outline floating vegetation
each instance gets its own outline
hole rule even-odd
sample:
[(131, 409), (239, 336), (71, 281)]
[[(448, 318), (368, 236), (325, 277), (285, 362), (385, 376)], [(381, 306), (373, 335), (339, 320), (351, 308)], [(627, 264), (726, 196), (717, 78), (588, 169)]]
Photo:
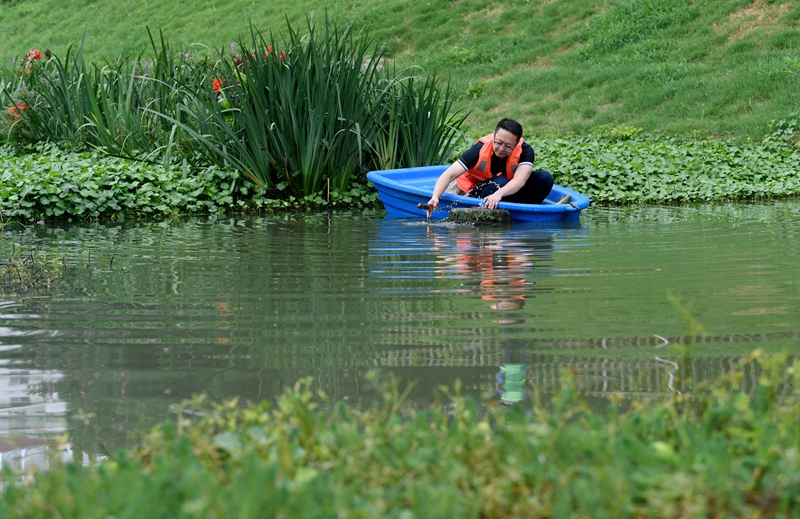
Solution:
[(447, 220), (451, 221), (478, 224), (510, 224), (512, 221), (511, 216), (509, 211), (500, 209), (488, 209), (481, 207), (477, 208), (454, 208), (449, 211)]
[(21, 254), (15, 244), (11, 242), (11, 253), (9, 257), (0, 261), (0, 293), (13, 292), (21, 290), (33, 290), (48, 289), (53, 281), (60, 275), (59, 257), (48, 258), (47, 251), (38, 251), (31, 249)]

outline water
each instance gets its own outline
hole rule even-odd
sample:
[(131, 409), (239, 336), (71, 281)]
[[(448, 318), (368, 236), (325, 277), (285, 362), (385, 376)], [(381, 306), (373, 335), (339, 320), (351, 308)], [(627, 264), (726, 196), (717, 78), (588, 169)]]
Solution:
[(463, 391), (485, 401), (525, 401), (526, 391), (555, 391), (567, 375), (591, 396), (622, 395), (652, 399), (668, 390), (676, 371), (674, 345), (686, 344), (690, 328), (682, 309), (704, 329), (697, 338), (688, 387), (724, 371), (741, 369), (752, 379), (752, 368), (740, 362), (753, 349), (800, 351), (800, 202), (761, 204), (678, 207), (589, 208), (578, 223), (564, 226), (524, 224), (495, 228), (384, 218), (382, 212), (112, 223), (4, 228), (0, 258), (10, 258), (13, 241), (18, 259), (33, 251), (34, 264), (53, 277), (50, 286), (24, 290), (6, 275), (0, 309), (0, 450), (19, 454), (21, 448), (33, 449), (67, 430), (76, 449), (91, 456), (132, 444), (131, 436), (170, 416), (169, 406), (203, 391), (218, 400), (238, 397), (243, 401), (271, 398), (305, 376), (334, 400), (369, 406), (376, 396), (364, 374), (377, 367), (417, 383), (410, 398), (422, 405), (432, 401), (436, 387), (462, 381)]

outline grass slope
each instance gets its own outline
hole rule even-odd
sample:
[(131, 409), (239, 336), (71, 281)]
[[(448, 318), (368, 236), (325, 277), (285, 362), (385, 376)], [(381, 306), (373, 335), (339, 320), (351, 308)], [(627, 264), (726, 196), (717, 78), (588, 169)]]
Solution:
[(201, 53), (204, 46), (226, 46), (249, 32), (249, 22), (263, 32), (281, 31), (287, 18), (298, 25), (308, 16), (321, 16), (326, 8), (335, 20), (364, 22), (373, 36), (386, 43), (391, 54), (402, 66), (415, 65), (450, 76), (462, 98), (459, 105), (475, 108), (469, 121), (479, 134), (503, 116), (513, 116), (538, 133), (584, 131), (602, 125), (627, 125), (683, 137), (714, 136), (761, 139), (772, 123), (800, 109), (796, 88), (800, 71), (800, 3), (783, 0), (710, 0), (698, 3), (687, 0), (515, 0), (491, 4), (469, 0), (394, 1), (358, 0), (351, 2), (301, 0), (291, 3), (257, 3), (250, 0), (197, 0), (190, 8), (173, 0), (144, 0), (140, 2), (114, 2), (107, 0), (18, 0), (0, 4), (0, 59), (5, 63), (35, 47), (64, 55), (69, 45), (78, 45), (86, 31), (86, 54), (98, 63), (125, 53), (136, 53), (146, 48), (146, 26), (161, 29), (175, 45)]

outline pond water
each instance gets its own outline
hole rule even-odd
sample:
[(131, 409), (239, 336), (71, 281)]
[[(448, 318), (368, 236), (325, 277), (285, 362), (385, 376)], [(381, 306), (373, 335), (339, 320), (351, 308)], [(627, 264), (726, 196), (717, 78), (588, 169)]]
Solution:
[(568, 375), (591, 397), (620, 394), (630, 398), (653, 398), (668, 392), (677, 370), (675, 346), (691, 342), (684, 310), (704, 329), (696, 338), (686, 389), (723, 371), (742, 370), (752, 379), (752, 368), (742, 361), (754, 348), (800, 353), (800, 201), (757, 204), (626, 208), (590, 207), (574, 225), (521, 224), (502, 227), (477, 227), (385, 217), (382, 211), (44, 226), (5, 226), (0, 258), (31, 256), (53, 280), (49, 287), (23, 290), (6, 275), (0, 307), (0, 450), (31, 448), (68, 430), (75, 448), (91, 456), (131, 444), (131, 436), (170, 415), (169, 406), (203, 391), (215, 399), (268, 400), (307, 376), (334, 401), (368, 405), (377, 397), (365, 374), (376, 368), (416, 382), (410, 398), (419, 403), (433, 402), (436, 388), (462, 382), (462, 391), (485, 401), (526, 402), (525, 391), (553, 392)]

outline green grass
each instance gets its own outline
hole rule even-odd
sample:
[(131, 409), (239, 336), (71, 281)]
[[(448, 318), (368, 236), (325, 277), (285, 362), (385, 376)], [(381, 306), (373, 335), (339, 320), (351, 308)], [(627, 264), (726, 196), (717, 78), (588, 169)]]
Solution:
[(307, 16), (322, 17), (326, 8), (334, 21), (364, 23), (401, 66), (418, 65), (427, 71), (450, 77), (461, 99), (457, 107), (473, 106), (469, 121), (479, 134), (503, 116), (517, 117), (530, 132), (583, 132), (603, 124), (622, 124), (681, 137), (718, 136), (761, 139), (772, 122), (800, 109), (796, 91), (800, 77), (799, 4), (785, 0), (710, 0), (706, 2), (639, 0), (553, 0), (512, 1), (489, 5), (473, 0), (393, 1), (325, 2), (302, 0), (288, 4), (258, 3), (247, 0), (199, 0), (189, 9), (175, 0), (153, 0), (130, 3), (72, 0), (20, 0), (0, 5), (0, 57), (5, 63), (35, 47), (64, 55), (69, 45), (78, 45), (86, 31), (86, 57), (97, 62), (143, 51), (147, 44), (146, 26), (163, 31), (173, 44), (194, 53), (224, 46), (249, 35), (249, 22), (265, 33), (282, 32), (287, 19), (298, 28)]

